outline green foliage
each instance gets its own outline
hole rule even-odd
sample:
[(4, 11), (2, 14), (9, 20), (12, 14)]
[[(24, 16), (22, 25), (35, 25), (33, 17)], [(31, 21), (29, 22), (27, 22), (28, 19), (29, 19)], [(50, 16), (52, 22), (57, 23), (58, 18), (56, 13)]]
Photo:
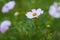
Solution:
[[(9, 20), (13, 23), (12, 24), (9, 29), (10, 30), (7, 30), (4, 34), (0, 33), (0, 40), (60, 40), (60, 19), (56, 19), (50, 16), (48, 12), (49, 11), (49, 7), (56, 1), (56, 2), (60, 2), (60, 0), (15, 0), (16, 4), (16, 5), (13, 10), (11, 10), (7, 13), (5, 14), (1, 12), (1, 10), (4, 4), (12, 0), (0, 0), (0, 23), (5, 20)], [(33, 9), (34, 9), (35, 7), (35, 9), (40, 8), (44, 10), (44, 14), (35, 19), (29, 19), (25, 16), (26, 12), (31, 11)], [(18, 16), (14, 16), (14, 14), (17, 10), (19, 13), (19, 15)]]

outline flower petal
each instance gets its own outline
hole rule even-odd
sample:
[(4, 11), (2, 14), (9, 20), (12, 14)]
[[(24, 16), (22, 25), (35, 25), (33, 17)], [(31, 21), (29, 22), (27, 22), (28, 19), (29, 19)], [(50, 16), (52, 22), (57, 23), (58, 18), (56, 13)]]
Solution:
[(15, 5), (15, 1), (11, 1), (7, 3), (3, 6), (2, 11), (4, 13), (9, 12), (9, 10), (13, 9)]
[(51, 6), (49, 12), (50, 14), (54, 14), (56, 11), (56, 7), (55, 6)]
[(52, 17), (59, 18), (60, 18), (60, 14), (58, 10), (60, 10), (60, 8), (56, 2), (50, 7), (49, 13)]
[(32, 12), (35, 13), (36, 11), (36, 9), (32, 9)]
[(26, 18), (35, 18), (32, 16), (32, 12), (27, 12), (26, 16), (28, 17)]
[(9, 29), (8, 26), (5, 26), (1, 27), (1, 32), (4, 33), (5, 33), (5, 31)]
[(42, 11), (39, 7), (39, 9), (37, 9), (37, 14), (38, 16), (42, 14), (43, 14), (43, 9)]
[(52, 15), (53, 17), (58, 18), (60, 17), (60, 13), (56, 13)]
[(5, 4), (2, 9), (2, 12), (5, 13), (9, 12), (9, 10)]
[(15, 5), (15, 1), (11, 1), (7, 3), (7, 5), (9, 9), (13, 9)]
[(2, 33), (6, 31), (11, 24), (11, 22), (7, 20), (6, 20), (2, 22), (0, 28), (1, 26), (1, 30), (0, 30)]

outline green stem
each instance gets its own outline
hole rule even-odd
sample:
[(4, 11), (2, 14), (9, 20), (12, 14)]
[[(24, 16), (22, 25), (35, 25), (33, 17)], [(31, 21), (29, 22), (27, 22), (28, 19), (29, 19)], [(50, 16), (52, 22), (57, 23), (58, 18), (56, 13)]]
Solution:
[(34, 19), (34, 23), (35, 27), (34, 25), (35, 29), (35, 34), (36, 40), (37, 40), (41, 39), (38, 37), (39, 30), (38, 21), (39, 23), (39, 19), (37, 18)]

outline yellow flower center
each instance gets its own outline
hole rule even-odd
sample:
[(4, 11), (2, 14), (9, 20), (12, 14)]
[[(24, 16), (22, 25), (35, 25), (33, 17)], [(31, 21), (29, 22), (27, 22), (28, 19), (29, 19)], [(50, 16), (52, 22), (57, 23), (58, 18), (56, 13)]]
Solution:
[(35, 16), (38, 14), (36, 13), (31, 14), (34, 16)]

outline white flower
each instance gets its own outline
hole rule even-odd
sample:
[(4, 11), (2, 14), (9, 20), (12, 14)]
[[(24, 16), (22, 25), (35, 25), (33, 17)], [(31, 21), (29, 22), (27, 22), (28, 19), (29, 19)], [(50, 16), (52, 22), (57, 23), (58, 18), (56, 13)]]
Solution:
[(3, 6), (2, 11), (4, 13), (9, 12), (9, 10), (13, 9), (15, 5), (15, 1), (11, 1), (7, 3)]
[(31, 19), (32, 18), (36, 18), (40, 15), (43, 14), (43, 9), (42, 11), (39, 7), (39, 9), (35, 10), (37, 9), (32, 9), (32, 12), (27, 12), (26, 16), (28, 16), (26, 17)]
[(0, 26), (0, 30), (3, 34), (7, 29), (8, 31), (10, 24), (11, 26), (11, 22), (7, 20), (6, 20), (2, 22)]
[(54, 2), (54, 3), (50, 8), (49, 12), (51, 16), (56, 18), (60, 18), (60, 5), (59, 7), (58, 3)]

